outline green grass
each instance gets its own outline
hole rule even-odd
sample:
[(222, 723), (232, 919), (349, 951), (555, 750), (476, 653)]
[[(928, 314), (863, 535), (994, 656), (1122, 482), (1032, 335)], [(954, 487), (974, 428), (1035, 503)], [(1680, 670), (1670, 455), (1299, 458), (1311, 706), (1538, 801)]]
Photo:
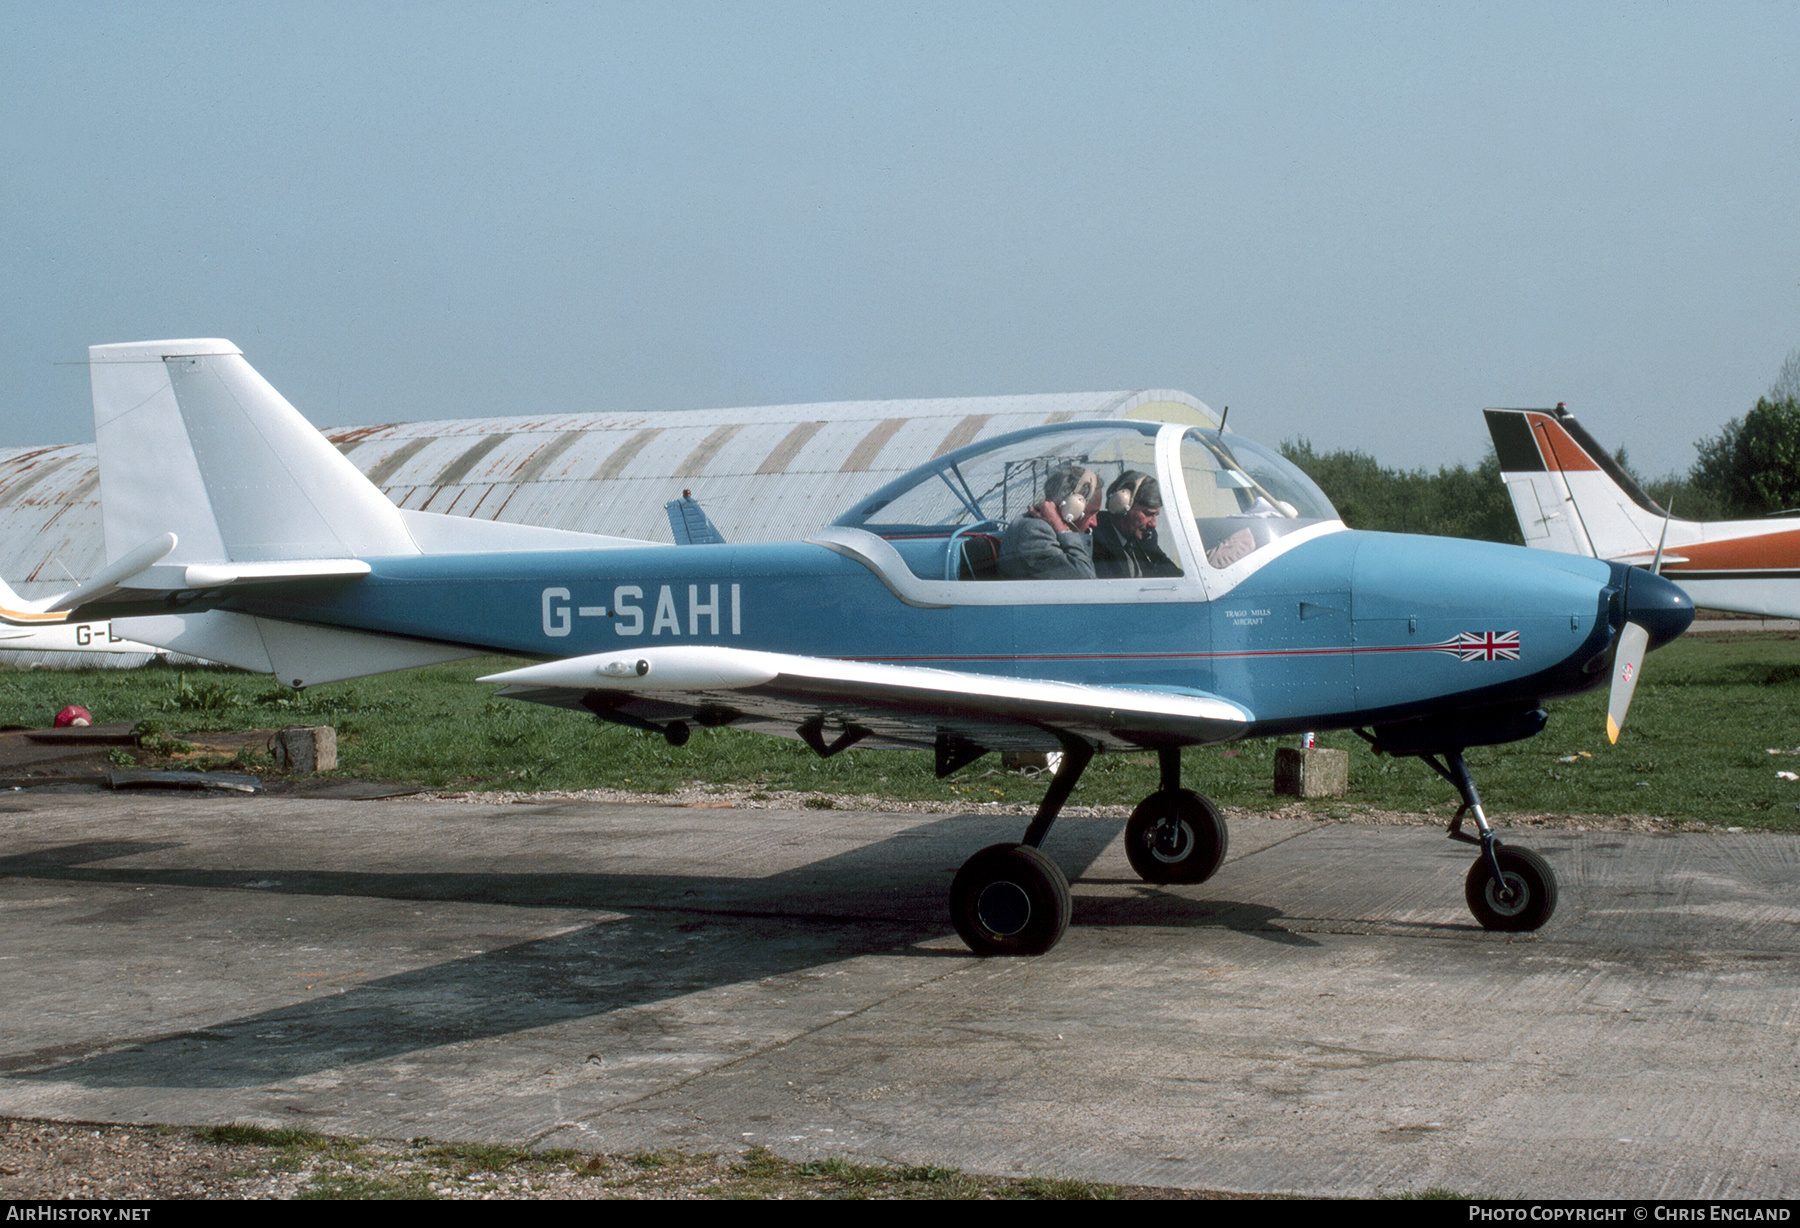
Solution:
[(337, 1141), (323, 1135), (297, 1127), (265, 1127), (249, 1123), (232, 1123), (227, 1125), (196, 1128), (193, 1132), (195, 1137), (202, 1141), (221, 1145), (270, 1147), (285, 1150), (308, 1151), (326, 1151), (337, 1145)]
[[(1035, 805), (1046, 782), (1002, 770), (992, 755), (940, 781), (925, 753), (855, 749), (822, 761), (799, 742), (728, 730), (698, 730), (679, 750), (654, 735), (597, 723), (577, 713), (500, 700), (474, 678), (510, 664), (491, 658), (310, 689), (296, 695), (259, 676), (228, 670), (150, 666), (135, 671), (0, 671), (0, 725), (43, 727), (64, 703), (81, 702), (101, 721), (156, 721), (155, 746), (168, 747), (211, 730), (330, 724), (338, 730), (341, 774), (443, 787), (530, 789), (616, 788), (655, 794), (698, 782), (810, 794), (809, 806), (829, 808), (831, 793), (849, 793), (967, 805), (989, 802)], [(1800, 637), (1748, 633), (1688, 637), (1651, 656), (1619, 746), (1605, 743), (1603, 691), (1553, 705), (1547, 732), (1519, 744), (1470, 750), (1468, 759), (1489, 813), (1636, 814), (1776, 830), (1800, 830), (1800, 782), (1779, 781), (1777, 770), (1800, 771), (1800, 757), (1767, 753), (1800, 746)], [(1315, 807), (1328, 812), (1366, 807), (1450, 814), (1458, 802), (1453, 790), (1418, 761), (1379, 759), (1349, 730), (1321, 734), (1321, 745), (1345, 748), (1352, 755), (1349, 798)], [(1256, 808), (1286, 805), (1270, 790), (1275, 742), (1257, 741), (1191, 750), (1184, 758), (1185, 782), (1224, 804)], [(1073, 804), (1132, 805), (1157, 786), (1155, 756), (1102, 756), (1087, 770)], [(258, 752), (229, 765), (239, 770), (268, 766)]]
[(227, 1125), (195, 1128), (194, 1136), (202, 1141), (222, 1146), (267, 1148), (271, 1151), (266, 1166), (277, 1171), (294, 1172), (324, 1162), (355, 1166), (365, 1163), (360, 1146), (352, 1141), (324, 1135), (297, 1127), (265, 1127), (247, 1123), (232, 1123)]

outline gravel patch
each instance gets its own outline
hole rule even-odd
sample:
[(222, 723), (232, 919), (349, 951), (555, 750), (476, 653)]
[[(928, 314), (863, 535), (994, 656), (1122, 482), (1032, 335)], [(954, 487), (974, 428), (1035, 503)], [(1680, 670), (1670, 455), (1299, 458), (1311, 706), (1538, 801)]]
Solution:
[(1027, 1199), (1214, 1199), (1232, 1196), (1212, 1191), (1098, 1184), (1065, 1180), (978, 1177), (945, 1168), (868, 1165), (845, 1161), (791, 1162), (758, 1148), (735, 1157), (662, 1152), (593, 1156), (570, 1152), (535, 1153), (515, 1147), (349, 1139), (236, 1126), (220, 1128), (153, 1127), (0, 1118), (0, 1198), (24, 1201), (69, 1199), (129, 1202), (200, 1199), (443, 1199), (447, 1200), (776, 1198)]

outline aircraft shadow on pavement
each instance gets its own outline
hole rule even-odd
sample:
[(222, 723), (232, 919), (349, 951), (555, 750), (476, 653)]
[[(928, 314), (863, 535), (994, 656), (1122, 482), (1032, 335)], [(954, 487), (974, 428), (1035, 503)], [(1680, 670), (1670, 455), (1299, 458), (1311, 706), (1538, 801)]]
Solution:
[[(592, 873), (434, 873), (101, 867), (91, 863), (182, 847), (172, 841), (89, 841), (0, 858), (0, 876), (46, 880), (275, 893), (607, 911), (608, 918), (576, 930), (437, 963), (197, 1029), (107, 1043), (104, 1051), (72, 1058), (66, 1046), (0, 1057), (0, 1077), (101, 1087), (231, 1088), (253, 1086), (652, 1004), (692, 993), (803, 971), (866, 954), (970, 958), (964, 950), (922, 950), (916, 944), (946, 936), (942, 896), (955, 861), (940, 865), (914, 845), (921, 836), (964, 849), (971, 819), (952, 816), (765, 878)], [(1075, 923), (1228, 928), (1299, 946), (1317, 944), (1278, 929), (1275, 910), (1227, 900), (1195, 900), (1150, 887), (1128, 900), (1076, 900)], [(1089, 866), (1117, 833), (1117, 820), (1071, 818), (1057, 828), (1056, 852), (1064, 866)]]

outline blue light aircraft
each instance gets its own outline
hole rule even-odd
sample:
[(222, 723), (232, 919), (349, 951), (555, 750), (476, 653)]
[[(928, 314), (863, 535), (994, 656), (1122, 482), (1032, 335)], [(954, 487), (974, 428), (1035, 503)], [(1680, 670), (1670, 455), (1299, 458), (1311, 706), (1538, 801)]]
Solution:
[[(977, 954), (1040, 954), (1060, 940), (1071, 914), (1067, 879), (1039, 847), (1094, 753), (1155, 751), (1162, 779), (1126, 823), (1126, 852), (1137, 874), (1153, 883), (1201, 883), (1223, 862), (1229, 836), (1218, 808), (1181, 784), (1182, 748), (1313, 729), (1354, 728), (1382, 752), (1421, 757), (1462, 795), (1448, 834), (1480, 848), (1465, 882), (1470, 910), (1490, 930), (1535, 930), (1555, 909), (1556, 878), (1540, 856), (1500, 843), (1462, 758), (1465, 748), (1531, 737), (1545, 724), (1544, 700), (1594, 688), (1612, 671), (1635, 678), (1643, 653), (1687, 629), (1692, 605), (1674, 584), (1625, 565), (1473, 542), (1348, 531), (1318, 488), (1274, 451), (1218, 430), (1140, 422), (1070, 423), (1023, 431), (948, 452), (884, 487), (803, 543), (662, 546), (396, 509), (223, 340), (189, 340), (96, 346), (90, 351), (108, 567), (51, 605), (82, 618), (114, 617), (132, 638), (265, 672), (295, 687), (493, 651), (540, 662), (490, 677), (511, 698), (569, 708), (685, 743), (692, 727), (739, 727), (800, 738), (822, 757), (861, 744), (926, 748), (943, 776), (993, 750), (1061, 750), (1063, 760), (1022, 840), (977, 851), (955, 876), (950, 901), (954, 927)], [(1008, 579), (999, 565), (1006, 526), (1043, 500), (1050, 475), (1073, 464), (1094, 472), (1104, 488), (1131, 469), (1159, 480), (1165, 575), (1103, 579)]]

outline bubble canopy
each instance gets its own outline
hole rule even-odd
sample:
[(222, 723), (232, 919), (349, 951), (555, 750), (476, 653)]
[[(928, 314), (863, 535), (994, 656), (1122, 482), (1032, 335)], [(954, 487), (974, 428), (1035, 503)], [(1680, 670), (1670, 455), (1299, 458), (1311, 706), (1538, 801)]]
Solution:
[[(1205, 428), (1154, 423), (1090, 422), (1048, 426), (997, 437), (948, 453), (890, 483), (833, 523), (890, 539), (941, 538), (1002, 530), (1043, 501), (1052, 476), (1073, 466), (1094, 472), (1103, 491), (1127, 471), (1155, 475), (1163, 493), (1165, 548), (1216, 570), (1229, 567), (1297, 529), (1339, 519), (1328, 498), (1301, 470), (1273, 450), (1244, 437)], [(1191, 516), (1192, 536), (1178, 523), (1177, 511)], [(1181, 501), (1169, 497), (1178, 486), (1186, 496)]]

